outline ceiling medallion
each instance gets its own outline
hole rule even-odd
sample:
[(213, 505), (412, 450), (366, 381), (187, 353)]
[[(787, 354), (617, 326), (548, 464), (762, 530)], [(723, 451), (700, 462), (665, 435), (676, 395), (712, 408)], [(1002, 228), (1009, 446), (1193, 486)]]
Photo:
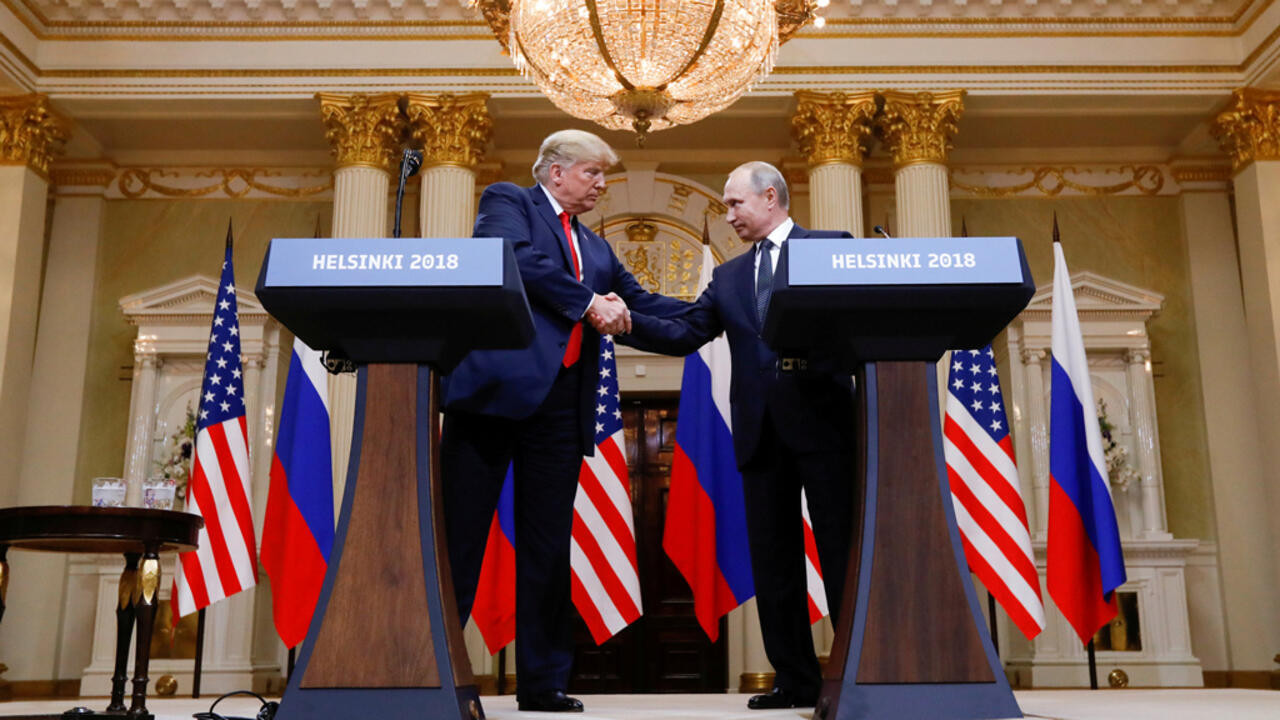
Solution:
[(547, 97), (565, 112), (615, 130), (633, 129), (643, 139), (648, 132), (697, 121), (728, 106), (773, 69), (778, 47), (811, 20), (819, 28), (824, 20), (815, 13), (830, 0), (472, 0), (520, 71), (533, 80)]

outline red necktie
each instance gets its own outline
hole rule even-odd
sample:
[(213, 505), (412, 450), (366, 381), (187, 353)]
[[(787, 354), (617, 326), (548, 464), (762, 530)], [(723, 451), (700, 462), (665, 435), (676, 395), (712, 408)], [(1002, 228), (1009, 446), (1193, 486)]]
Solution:
[[(562, 362), (564, 367), (571, 367), (577, 362), (580, 356), (582, 337), (582, 325), (579, 321), (573, 327), (569, 336)], [(573, 264), (575, 278), (581, 279), (581, 273), (578, 255), (572, 240), (571, 222), (569, 214), (562, 211), (559, 215), (565, 234)]]

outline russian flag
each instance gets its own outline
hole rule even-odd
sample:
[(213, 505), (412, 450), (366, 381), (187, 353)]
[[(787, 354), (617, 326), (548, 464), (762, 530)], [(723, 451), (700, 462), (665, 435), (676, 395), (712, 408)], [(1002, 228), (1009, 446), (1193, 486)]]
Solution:
[[(742, 480), (734, 459), (729, 404), (730, 358), (727, 340), (722, 335), (686, 358), (683, 373), (663, 548), (693, 590), (696, 617), (710, 640), (717, 640), (719, 618), (754, 595), (747, 533)], [(707, 287), (715, 264), (709, 245), (704, 244), (699, 289)]]
[(1100, 430), (1094, 404), (1086, 355), (1065, 258), (1059, 242), (1054, 243), (1055, 264), (1052, 315), (1052, 338), (1050, 444), (1050, 491), (1047, 548), (1047, 583), (1049, 594), (1084, 644), (1118, 612), (1114, 591), (1127, 580), (1115, 513), (1107, 479)]
[(515, 556), (513, 467), (509, 467), (490, 528), (471, 615), (491, 654), (495, 654), (515, 639)]
[(320, 594), (334, 537), (333, 481), (331, 460), (327, 378), (319, 353), (295, 338), (284, 395), (270, 476), (270, 483), (260, 552), (261, 564), (271, 580), (274, 624), (286, 647), (295, 647), (304, 639)]

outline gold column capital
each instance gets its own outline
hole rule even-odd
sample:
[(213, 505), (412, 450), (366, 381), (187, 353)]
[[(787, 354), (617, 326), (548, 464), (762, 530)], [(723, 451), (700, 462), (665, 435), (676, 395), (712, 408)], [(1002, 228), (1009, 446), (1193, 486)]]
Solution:
[(964, 90), (934, 93), (887, 91), (881, 93), (883, 108), (876, 121), (877, 128), (891, 150), (895, 167), (924, 162), (945, 164), (948, 151), (953, 147), (951, 140), (958, 130), (958, 123), (963, 111)]
[(791, 119), (792, 134), (810, 167), (832, 162), (848, 163), (860, 166), (867, 151), (872, 131), (872, 120), (877, 111), (875, 93), (871, 92), (847, 94), (842, 92), (824, 93), (809, 91), (796, 91), (797, 107)]
[(473, 169), (483, 159), (484, 151), (492, 134), (492, 119), (487, 109), (488, 93), (472, 93), (461, 95), (445, 93), (438, 94), (410, 93), (407, 97), (407, 113), (411, 138), (423, 146), (424, 166), (441, 165), (455, 165)]
[(47, 96), (40, 94), (29, 94), (12, 96), (0, 96), (0, 164), (15, 165), (26, 165), (43, 177), (47, 178), (53, 157), (60, 152), (69, 135), (69, 123), (52, 109)]
[(1234, 170), (1238, 170), (1255, 161), (1264, 160), (1280, 160), (1280, 91), (1270, 91), (1253, 88), (1241, 88), (1234, 91), (1228, 104), (1216, 115), (1211, 124), (1211, 133), (1224, 151), (1230, 156)]
[(317, 93), (316, 97), (320, 103), (326, 138), (339, 167), (363, 165), (390, 172), (395, 162), (402, 139), (403, 119), (399, 109), (399, 96), (391, 93), (371, 95), (359, 93), (353, 94)]

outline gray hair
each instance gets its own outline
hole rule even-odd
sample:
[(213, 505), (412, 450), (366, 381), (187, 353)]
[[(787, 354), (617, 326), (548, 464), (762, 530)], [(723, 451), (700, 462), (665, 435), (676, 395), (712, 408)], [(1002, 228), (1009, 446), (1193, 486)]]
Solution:
[(546, 183), (549, 177), (550, 168), (554, 163), (566, 168), (581, 162), (600, 162), (606, 169), (618, 163), (619, 158), (610, 146), (601, 138), (589, 132), (573, 129), (567, 129), (553, 133), (545, 138), (541, 145), (537, 159), (532, 168), (532, 174), (539, 183)]
[(746, 173), (750, 188), (755, 194), (760, 195), (767, 189), (771, 187), (776, 191), (780, 206), (785, 209), (789, 209), (789, 192), (787, 184), (781, 172), (772, 164), (762, 161), (752, 161), (743, 164), (734, 169), (730, 174)]

